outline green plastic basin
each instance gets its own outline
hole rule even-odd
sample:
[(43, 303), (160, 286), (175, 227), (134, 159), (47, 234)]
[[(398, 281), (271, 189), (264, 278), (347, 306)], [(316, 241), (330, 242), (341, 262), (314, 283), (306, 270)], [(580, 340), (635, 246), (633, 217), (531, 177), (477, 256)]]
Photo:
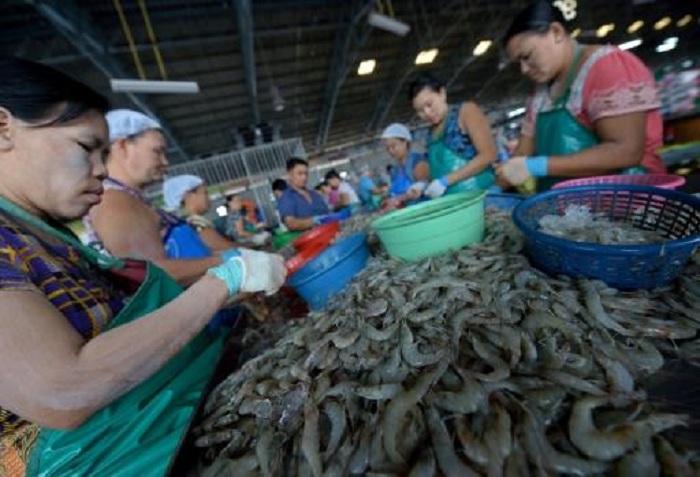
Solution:
[(392, 257), (412, 261), (441, 254), (483, 240), (484, 234), (484, 205), (485, 191), (474, 191), (451, 195), (402, 209), (375, 220), (372, 224), (373, 229)]
[(272, 240), (272, 245), (275, 250), (279, 250), (296, 239), (298, 237), (301, 235), (301, 232), (293, 231), (286, 232), (277, 232), (273, 235)]

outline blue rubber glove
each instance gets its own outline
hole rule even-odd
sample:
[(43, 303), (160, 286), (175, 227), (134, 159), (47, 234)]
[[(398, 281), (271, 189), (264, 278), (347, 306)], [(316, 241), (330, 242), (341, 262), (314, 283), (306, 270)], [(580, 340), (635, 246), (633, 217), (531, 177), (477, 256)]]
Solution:
[(222, 260), (222, 262), (226, 262), (232, 258), (236, 257), (240, 257), (242, 254), (240, 250), (235, 248), (231, 248), (224, 251), (220, 253), (220, 256)]
[(312, 222), (313, 220), (314, 225), (321, 225), (325, 219), (326, 219), (327, 215), (318, 215), (320, 216), (316, 216), (312, 217)]
[(240, 257), (235, 257), (225, 261), (221, 265), (208, 269), (206, 273), (223, 281), (227, 286), (230, 296), (236, 295), (239, 291), (244, 278), (245, 270), (243, 259)]
[(533, 177), (544, 177), (548, 175), (548, 156), (530, 156), (526, 158), (525, 164), (529, 173)]

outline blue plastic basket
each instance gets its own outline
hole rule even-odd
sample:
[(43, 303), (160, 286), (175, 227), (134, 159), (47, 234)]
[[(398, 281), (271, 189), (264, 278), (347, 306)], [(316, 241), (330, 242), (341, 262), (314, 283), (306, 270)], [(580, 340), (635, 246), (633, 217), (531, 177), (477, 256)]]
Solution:
[(485, 208), (494, 208), (502, 210), (511, 210), (521, 202), (524, 200), (524, 196), (518, 194), (504, 193), (487, 193), (485, 200)]
[(311, 308), (317, 310), (323, 308), (331, 296), (340, 291), (351, 281), (353, 277), (365, 267), (369, 256), (369, 249), (366, 242), (366, 234), (356, 234), (338, 241), (309, 262), (289, 278), (288, 285), (294, 288), (305, 300)]
[[(691, 195), (676, 191), (644, 186), (618, 185), (595, 185), (554, 190), (526, 199), (514, 209), (513, 220), (525, 236), (525, 250), (533, 265), (551, 275), (565, 275), (598, 279), (613, 287), (625, 290), (656, 288), (668, 284), (682, 272), (687, 261), (700, 242), (700, 199)], [(569, 205), (586, 205), (594, 213), (602, 213), (611, 220), (629, 222), (639, 228), (658, 231), (668, 239), (664, 243), (645, 245), (605, 245), (577, 242), (549, 235), (539, 231), (539, 221), (543, 216), (551, 214), (562, 215)]]

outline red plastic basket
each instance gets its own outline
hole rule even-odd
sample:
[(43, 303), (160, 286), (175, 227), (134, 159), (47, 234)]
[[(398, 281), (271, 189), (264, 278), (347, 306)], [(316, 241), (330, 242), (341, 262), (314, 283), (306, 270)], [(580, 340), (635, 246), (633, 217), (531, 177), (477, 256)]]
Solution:
[(686, 180), (683, 176), (668, 174), (638, 174), (626, 175), (613, 175), (589, 177), (568, 180), (555, 184), (551, 189), (559, 189), (568, 187), (598, 185), (633, 185), (659, 187), (665, 189), (675, 189), (685, 184)]
[(311, 247), (315, 248), (320, 245), (328, 245), (336, 236), (340, 229), (340, 222), (334, 221), (313, 228), (294, 240), (292, 244), (297, 251), (301, 251)]

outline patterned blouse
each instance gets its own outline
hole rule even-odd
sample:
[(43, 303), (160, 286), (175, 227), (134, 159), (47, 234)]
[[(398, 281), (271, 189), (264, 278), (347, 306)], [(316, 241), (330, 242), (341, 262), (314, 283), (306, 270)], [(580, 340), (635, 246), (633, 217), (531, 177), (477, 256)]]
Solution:
[[(653, 75), (640, 59), (630, 52), (621, 50), (613, 46), (603, 46), (596, 49), (582, 64), (571, 86), (571, 93), (566, 107), (586, 128), (593, 129), (594, 122), (603, 118), (638, 112), (646, 112), (645, 141), (645, 151), (642, 163), (649, 173), (665, 173), (666, 168), (657, 151), (662, 145), (663, 126), (660, 111), (661, 104)], [(553, 106), (547, 86), (538, 86), (530, 99), (522, 127), (522, 135), (531, 137), (535, 135), (537, 113), (551, 110)]]
[[(85, 263), (80, 257), (76, 248), (47, 235), (31, 226), (0, 212), (0, 291), (24, 291), (42, 294), (49, 300), (79, 334), (87, 341), (103, 331), (114, 316), (123, 308), (125, 295), (111, 286), (103, 272)], [(7, 410), (3, 409), (0, 402), (0, 477), (23, 476), (29, 454), (38, 434), (38, 427)]]

